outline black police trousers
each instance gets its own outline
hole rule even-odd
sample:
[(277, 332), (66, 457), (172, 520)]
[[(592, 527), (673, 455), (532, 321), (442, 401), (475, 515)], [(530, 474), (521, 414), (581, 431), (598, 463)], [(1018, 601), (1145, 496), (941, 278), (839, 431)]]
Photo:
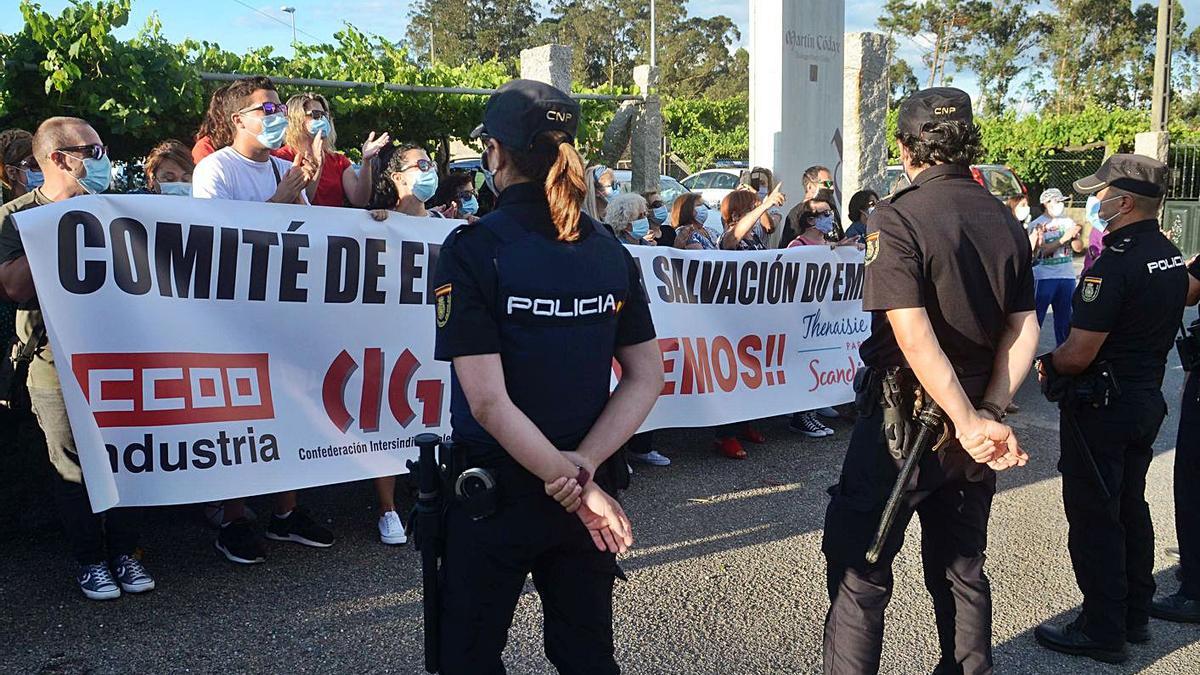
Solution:
[[(1061, 454), (1058, 467), (1062, 474), (1064, 507), (1069, 526), (1068, 547), (1077, 583), (1083, 595), (1081, 630), (1091, 639), (1113, 645), (1124, 644), (1127, 627), (1138, 627), (1147, 624), (1149, 605), (1156, 589), (1153, 574), (1153, 527), (1145, 495), (1146, 475), (1153, 456), (1152, 445), (1167, 410), (1160, 390), (1127, 388), (1120, 397), (1101, 409), (1079, 403), (1060, 413)], [(1080, 432), (1095, 460), (1096, 470), (1087, 461), (1066, 417), (1072, 410)], [(1111, 497), (1106, 499), (1099, 486), (1096, 468)]]
[(1174, 469), (1174, 488), (1176, 528), (1181, 558), (1180, 570), (1181, 590), (1184, 596), (1194, 600), (1200, 600), (1200, 372), (1192, 371), (1186, 381), (1180, 416), (1180, 423), (1176, 446)]
[(870, 566), (864, 561), (898, 472), (898, 463), (889, 456), (882, 431), (883, 417), (877, 406), (873, 414), (858, 419), (850, 442), (839, 483), (829, 490), (832, 498), (826, 512), (822, 548), (826, 557), (828, 590), (831, 604), (824, 626), (824, 673), (855, 674), (879, 672), (886, 609), (893, 587), (892, 562), (904, 543), (905, 529), (915, 512), (921, 523), (921, 549), (925, 584), (933, 602), (940, 649), (939, 673), (988, 673), (992, 671), (990, 583), (983, 570), (990, 506), (996, 488), (994, 471), (976, 463), (953, 441), (941, 453), (929, 453), (921, 461), (877, 563)]
[(441, 611), (441, 674), (446, 675), (496, 675), (507, 673), (501, 658), (514, 612), (528, 574), (531, 574), (542, 604), (545, 655), (561, 674), (611, 675), (621, 672), (614, 659), (612, 601), (613, 581), (620, 573), (614, 554), (598, 551), (582, 522), (544, 494), (539, 481), (516, 490), (503, 484), (496, 513), (478, 522), (469, 518), (459, 503), (452, 503), (447, 513)]

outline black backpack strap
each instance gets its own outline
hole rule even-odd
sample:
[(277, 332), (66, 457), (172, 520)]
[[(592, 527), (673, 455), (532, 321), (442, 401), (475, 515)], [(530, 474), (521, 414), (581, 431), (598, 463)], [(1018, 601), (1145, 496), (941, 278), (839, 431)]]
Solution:
[(273, 172), (277, 187), (281, 184), (281, 175), (274, 156), (269, 156), (269, 162), (273, 171)]
[(32, 331), (29, 339), (22, 344), (14, 359), (14, 363), (19, 366), (24, 365), (28, 365), (33, 359), (37, 351), (41, 348), (43, 340), (46, 336), (46, 330), (44, 322), (40, 322)]

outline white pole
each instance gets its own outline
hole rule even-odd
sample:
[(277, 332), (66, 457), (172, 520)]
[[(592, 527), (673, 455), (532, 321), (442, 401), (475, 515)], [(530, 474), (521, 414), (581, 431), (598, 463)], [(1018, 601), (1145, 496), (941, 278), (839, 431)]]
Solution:
[(650, 0), (650, 63), (651, 67), (656, 67), (656, 21), (655, 2), (654, 0)]

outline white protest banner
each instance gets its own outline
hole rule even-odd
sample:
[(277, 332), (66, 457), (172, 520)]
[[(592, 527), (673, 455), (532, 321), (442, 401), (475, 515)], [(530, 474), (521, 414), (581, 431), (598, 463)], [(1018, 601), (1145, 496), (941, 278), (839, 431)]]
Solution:
[[(133, 195), (81, 197), (15, 214), (43, 311), (93, 508), (188, 503), (267, 493), (403, 473), (416, 452), (411, 439), (420, 432), (449, 433), (449, 367), (433, 360), (435, 297), (432, 277), (441, 243), (457, 222), (395, 215), (380, 224), (359, 210)], [(750, 253), (722, 253), (636, 247), (663, 352), (667, 385), (644, 429), (721, 424), (849, 401), (859, 342), (867, 336), (869, 320), (861, 311), (862, 254), (852, 249), (812, 248)]]

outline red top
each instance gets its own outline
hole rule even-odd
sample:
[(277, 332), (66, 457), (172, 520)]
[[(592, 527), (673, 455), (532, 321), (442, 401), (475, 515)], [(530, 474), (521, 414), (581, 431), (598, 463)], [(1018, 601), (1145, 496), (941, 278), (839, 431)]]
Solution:
[[(345, 194), (342, 181), (343, 172), (353, 164), (344, 154), (327, 151), (318, 182), (315, 198), (311, 201), (313, 205), (340, 207), (345, 206)], [(272, 152), (274, 156), (290, 161), (294, 161), (295, 153), (291, 148), (286, 146)]]
[(191, 151), (192, 157), (195, 164), (199, 164), (202, 159), (216, 151), (216, 149), (213, 145), (209, 136), (205, 136), (197, 140)]

